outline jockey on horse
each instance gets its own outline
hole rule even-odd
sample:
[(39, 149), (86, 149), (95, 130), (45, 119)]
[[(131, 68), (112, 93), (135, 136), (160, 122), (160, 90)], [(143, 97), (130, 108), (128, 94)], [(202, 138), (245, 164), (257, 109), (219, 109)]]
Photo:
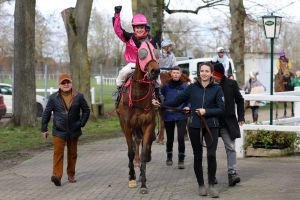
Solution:
[[(120, 93), (122, 86), (129, 74), (133, 72), (135, 67), (138, 50), (140, 46), (142, 41), (150, 41), (155, 48), (156, 46), (156, 40), (151, 38), (149, 31), (150, 27), (147, 23), (146, 17), (142, 14), (138, 14), (134, 15), (132, 21), (133, 33), (130, 33), (124, 30), (121, 25), (120, 13), (122, 9), (122, 6), (115, 6), (115, 13), (113, 19), (113, 24), (114, 30), (118, 37), (126, 44), (124, 57), (127, 63), (120, 71), (116, 79), (117, 89), (116, 96), (117, 94), (116, 103), (118, 105)], [(157, 97), (159, 97), (159, 89), (156, 89), (155, 92)]]

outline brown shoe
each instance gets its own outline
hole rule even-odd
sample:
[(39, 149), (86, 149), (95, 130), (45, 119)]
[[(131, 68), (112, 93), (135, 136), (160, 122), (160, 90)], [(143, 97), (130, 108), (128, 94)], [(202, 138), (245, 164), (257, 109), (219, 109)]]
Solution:
[(57, 176), (53, 176), (52, 175), (51, 180), (54, 184), (56, 186), (61, 186), (61, 178)]
[(76, 177), (68, 177), (68, 181), (71, 183), (76, 183), (78, 181), (74, 178)]

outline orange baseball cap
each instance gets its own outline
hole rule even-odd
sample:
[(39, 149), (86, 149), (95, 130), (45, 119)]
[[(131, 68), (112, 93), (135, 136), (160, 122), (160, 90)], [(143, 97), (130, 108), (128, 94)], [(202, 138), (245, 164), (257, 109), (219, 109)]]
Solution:
[(72, 81), (72, 80), (69, 74), (65, 73), (62, 73), (59, 77), (59, 83), (60, 83), (65, 80), (67, 80)]

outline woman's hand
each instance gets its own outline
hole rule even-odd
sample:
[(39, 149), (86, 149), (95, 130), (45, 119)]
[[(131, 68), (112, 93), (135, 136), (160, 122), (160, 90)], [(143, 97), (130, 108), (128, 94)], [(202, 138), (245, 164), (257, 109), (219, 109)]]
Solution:
[(42, 136), (47, 139), (48, 135), (49, 137), (49, 132), (47, 130), (46, 132), (42, 132)]
[(156, 99), (152, 99), (152, 103), (155, 107), (159, 107), (160, 106), (160, 102), (157, 100)]
[(206, 113), (205, 109), (201, 108), (197, 108), (199, 109), (196, 109), (196, 113), (200, 116), (202, 116)]
[(189, 114), (190, 112), (190, 108), (189, 107), (185, 107), (184, 106), (183, 111), (185, 114)]

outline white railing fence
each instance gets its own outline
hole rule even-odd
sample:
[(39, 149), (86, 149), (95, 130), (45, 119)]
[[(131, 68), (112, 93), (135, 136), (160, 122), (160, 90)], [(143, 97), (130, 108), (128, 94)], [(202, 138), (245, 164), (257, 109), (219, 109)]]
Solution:
[[(46, 92), (50, 94), (48, 95), (50, 95), (57, 91), (59, 89), (51, 87), (48, 89), (36, 89), (36, 92), (42, 93)], [(91, 91), (91, 103), (94, 104), (95, 104), (96, 100), (96, 92), (94, 87), (92, 87), (90, 91)]]
[(267, 101), (290, 102), (294, 102), (294, 110), (295, 116), (290, 118), (280, 119), (273, 120), (273, 125), (268, 125), (270, 121), (265, 121), (258, 124), (250, 123), (252, 124), (244, 124), (244, 125), (240, 127), (241, 133), (241, 138), (236, 139), (236, 147), (237, 157), (241, 158), (245, 157), (244, 144), (245, 135), (247, 131), (252, 130), (269, 130), (284, 131), (295, 132), (300, 133), (300, 87), (296, 87), (294, 91), (288, 92), (274, 93), (274, 95), (262, 94), (245, 94), (243, 95), (245, 100), (256, 100)]

